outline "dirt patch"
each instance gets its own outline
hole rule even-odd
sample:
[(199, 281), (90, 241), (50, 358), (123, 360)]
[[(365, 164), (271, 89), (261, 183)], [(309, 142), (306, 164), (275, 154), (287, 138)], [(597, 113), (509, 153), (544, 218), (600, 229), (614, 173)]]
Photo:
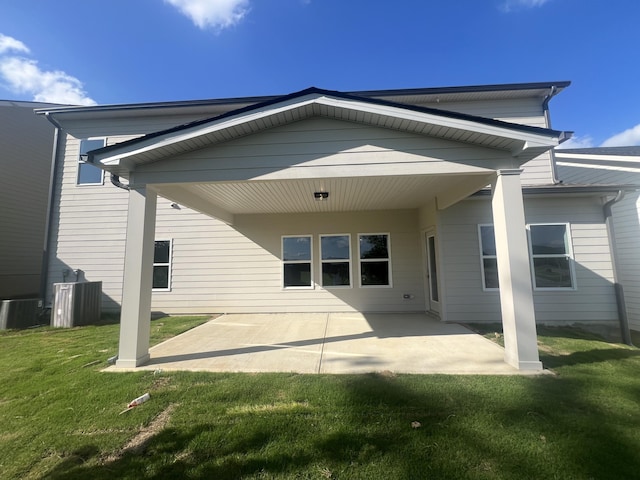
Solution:
[(176, 404), (171, 404), (148, 424), (148, 426), (144, 427), (120, 450), (104, 458), (101, 463), (105, 464), (114, 462), (119, 460), (127, 454), (137, 454), (143, 452), (151, 438), (164, 429), (168, 423), (173, 412), (178, 405)]

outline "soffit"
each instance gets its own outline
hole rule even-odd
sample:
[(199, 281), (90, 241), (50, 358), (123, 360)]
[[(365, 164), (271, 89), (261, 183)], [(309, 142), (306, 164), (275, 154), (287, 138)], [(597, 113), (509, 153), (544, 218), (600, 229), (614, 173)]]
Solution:
[(320, 92), (313, 92), (299, 97), (293, 96), (283, 101), (205, 121), (196, 122), (89, 153), (89, 161), (100, 165), (105, 169), (126, 177), (127, 172), (139, 166), (207, 147), (315, 116), (397, 130), (510, 152), (523, 163), (559, 143), (562, 132), (518, 125), (449, 112), (411, 109), (382, 103), (370, 103), (361, 99), (337, 97)]

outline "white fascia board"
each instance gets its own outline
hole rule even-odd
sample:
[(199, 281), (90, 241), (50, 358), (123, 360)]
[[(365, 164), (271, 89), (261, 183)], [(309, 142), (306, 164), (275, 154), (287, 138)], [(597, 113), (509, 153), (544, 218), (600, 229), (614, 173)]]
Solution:
[(484, 124), (473, 121), (416, 111), (397, 107), (324, 96), (318, 99), (318, 103), (341, 108), (347, 108), (377, 115), (394, 117), (400, 119), (450, 128), (506, 138), (547, 146), (553, 146), (558, 145), (559, 138), (530, 132), (521, 132), (505, 127)]
[(600, 164), (586, 163), (566, 161), (556, 161), (557, 165), (561, 166), (602, 170), (621, 171), (633, 173), (640, 173), (640, 163), (637, 164), (637, 166), (619, 166)]
[(267, 109), (249, 113), (242, 113), (216, 121), (215, 119), (209, 124), (205, 126), (198, 125), (190, 128), (168, 133), (165, 135), (157, 137), (153, 137), (145, 141), (136, 142), (130, 149), (126, 149), (118, 153), (103, 157), (97, 156), (93, 159), (106, 166), (119, 164), (121, 160), (140, 154), (193, 139), (205, 135), (271, 116), (275, 115), (282, 112), (314, 103), (314, 99), (319, 95), (312, 94), (307, 96), (286, 102)]
[(634, 163), (640, 164), (640, 156), (622, 155), (614, 155), (592, 154), (574, 154), (567, 152), (565, 153), (562, 149), (554, 150), (556, 158), (563, 158), (575, 160), (584, 160), (607, 161), (623, 162)]
[(110, 153), (103, 157), (97, 156), (93, 159), (105, 166), (116, 166), (124, 159), (205, 135), (261, 119), (294, 109), (313, 104), (323, 105), (338, 108), (343, 108), (375, 115), (391, 117), (399, 119), (477, 133), (486, 135), (512, 139), (523, 142), (517, 153), (520, 153), (530, 147), (549, 147), (558, 145), (559, 139), (547, 135), (516, 131), (506, 127), (487, 125), (469, 120), (455, 118), (361, 101), (338, 98), (316, 93), (269, 106), (265, 109), (246, 113), (239, 113), (233, 116), (213, 121), (205, 126), (200, 125), (137, 142), (128, 149), (126, 147), (116, 153)]

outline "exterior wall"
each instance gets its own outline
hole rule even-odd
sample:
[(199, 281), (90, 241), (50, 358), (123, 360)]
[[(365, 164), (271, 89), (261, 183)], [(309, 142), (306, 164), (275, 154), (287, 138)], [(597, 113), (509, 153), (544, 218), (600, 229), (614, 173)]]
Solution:
[[(517, 99), (486, 101), (456, 102), (440, 102), (436, 104), (425, 104), (424, 106), (490, 118), (503, 121), (545, 128), (549, 128), (544, 117), (541, 98), (519, 98)], [(526, 163), (523, 167), (524, 171), (521, 175), (523, 185), (546, 185), (552, 183), (552, 175), (550, 153), (545, 153)]]
[[(236, 216), (235, 229), (209, 217), (185, 208), (172, 208), (169, 201), (159, 198), (156, 240), (173, 239), (172, 288), (170, 292), (154, 292), (152, 309), (171, 313), (186, 313), (274, 311), (421, 311), (425, 307), (422, 263), (414, 260), (422, 258), (421, 229), (435, 225), (436, 216), (432, 207), (421, 210), (357, 212), (346, 214)], [(67, 135), (56, 180), (55, 209), (59, 213), (53, 220), (48, 284), (76, 279), (72, 271), (81, 270), (80, 279), (103, 281), (104, 310), (118, 309), (121, 298), (124, 246), (126, 234), (127, 192), (112, 186), (106, 177), (103, 185), (76, 186), (79, 138), (106, 136), (109, 145), (134, 137), (211, 116), (204, 106), (202, 111), (188, 115), (173, 116), (144, 113), (134, 118), (106, 118), (64, 123)], [(352, 242), (357, 241), (357, 233), (391, 232), (393, 288), (379, 289), (350, 289), (326, 291), (318, 287), (311, 291), (283, 292), (280, 286), (279, 244), (281, 235), (301, 233), (314, 235), (317, 262), (318, 235), (328, 233), (352, 233)], [(513, 101), (442, 104), (442, 108), (532, 125), (545, 126), (539, 98)], [(414, 153), (417, 137), (389, 131), (388, 138), (380, 138), (380, 130), (344, 123), (343, 128), (357, 129), (376, 146), (376, 154)], [(327, 145), (317, 134), (304, 145), (304, 121), (261, 135), (268, 139), (274, 152), (278, 142), (291, 142), (293, 133), (306, 154), (327, 156), (327, 151), (316, 148)], [(549, 157), (542, 156), (526, 164), (522, 183), (550, 183)], [(235, 163), (239, 151), (265, 154), (265, 145), (252, 144), (263, 137), (256, 135), (222, 147)], [(312, 118), (306, 124), (316, 130), (329, 120)], [(352, 150), (351, 157), (360, 154), (365, 158), (370, 152)], [(469, 160), (464, 148), (457, 145), (462, 159)], [(331, 144), (334, 153), (341, 153), (340, 145)], [(188, 161), (199, 162), (198, 151)], [(477, 158), (479, 166), (484, 159), (485, 152)], [(403, 301), (406, 292), (414, 297)], [(442, 141), (442, 148), (453, 148)], [(256, 224), (264, 229), (255, 231)], [(442, 278), (450, 272), (441, 272)]]
[(54, 136), (54, 128), (45, 119), (36, 117), (32, 109), (47, 105), (25, 102), (0, 102), (0, 162), (2, 174), (0, 176), (0, 203), (3, 207), (0, 211), (0, 299), (5, 299), (29, 296), (37, 297), (39, 292), (47, 209), (51, 160)]
[[(425, 303), (421, 264), (414, 261), (421, 255), (416, 210), (299, 215), (241, 215), (233, 227), (186, 208), (174, 209), (170, 202), (159, 198), (157, 210), (156, 240), (173, 240), (171, 291), (154, 291), (151, 310), (173, 314), (198, 313), (356, 311), (423, 311)], [(98, 208), (88, 219), (86, 215), (67, 215), (61, 224), (58, 246), (52, 261), (56, 268), (50, 268), (50, 282), (62, 281), (63, 270), (81, 269), (83, 279), (103, 281), (103, 309), (117, 310), (121, 301), (126, 227), (127, 193), (107, 184), (101, 197), (109, 199), (107, 208)], [(390, 233), (393, 287), (363, 288), (358, 287), (357, 233)], [(353, 287), (326, 289), (320, 287), (319, 234), (351, 234)], [(282, 289), (281, 235), (313, 235), (313, 269), (316, 286), (312, 289), (286, 290)], [(412, 299), (402, 299), (408, 292)], [(64, 210), (74, 212), (71, 205)]]
[[(599, 323), (617, 322), (617, 313), (609, 246), (600, 198), (595, 197), (550, 198), (525, 198), (525, 213), (527, 223), (569, 223), (575, 264), (575, 290), (533, 291), (537, 322), (553, 324), (590, 322)], [(447, 291), (447, 321), (460, 322), (500, 322), (501, 317), (498, 291), (483, 291), (480, 250), (478, 234), (478, 224), (492, 224), (490, 200), (486, 199), (469, 199), (455, 205), (440, 213), (440, 243), (442, 250), (443, 290)]]
[[(618, 259), (618, 275), (619, 281), (623, 287), (628, 319), (631, 328), (640, 331), (640, 191), (627, 193), (622, 201), (613, 207), (613, 223), (615, 234)], [(634, 184), (640, 186), (640, 173), (616, 170), (608, 170), (592, 167), (565, 166), (559, 165), (559, 173), (566, 182), (571, 183)]]

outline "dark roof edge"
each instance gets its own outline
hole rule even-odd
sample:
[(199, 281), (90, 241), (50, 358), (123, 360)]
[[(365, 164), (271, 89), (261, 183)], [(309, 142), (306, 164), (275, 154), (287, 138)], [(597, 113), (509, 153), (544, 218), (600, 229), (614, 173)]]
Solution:
[[(50, 109), (37, 109), (35, 114), (56, 113), (132, 110), (139, 109), (158, 109), (163, 108), (237, 104), (246, 103), (262, 103), (281, 98), (287, 95), (271, 95), (267, 96), (237, 97), (218, 99), (177, 101), (102, 105), (88, 106), (63, 106)], [(564, 89), (570, 85), (571, 81), (559, 81), (557, 82), (548, 82), (501, 84), (423, 88), (356, 91), (347, 92), (347, 94), (365, 97), (378, 97), (402, 95), (436, 95), (441, 94), (510, 91), (515, 91), (555, 87)]]
[(431, 95), (444, 94), (467, 93), (493, 92), (496, 91), (516, 91), (538, 89), (542, 89), (554, 87), (559, 88), (565, 88), (571, 85), (571, 81), (560, 81), (556, 82), (539, 82), (527, 83), (505, 84), (496, 84), (463, 86), (443, 87), (404, 89), (378, 90), (347, 92), (351, 94), (365, 96), (373, 96), (377, 97), (382, 96), (413, 95)]
[(536, 134), (551, 135), (563, 139), (569, 138), (572, 132), (567, 132), (532, 126), (513, 123), (451, 111), (427, 107), (422, 107), (373, 98), (363, 97), (341, 92), (325, 90), (313, 87), (304, 90), (268, 100), (261, 103), (249, 105), (245, 107), (230, 111), (220, 115), (180, 125), (99, 149), (93, 153), (103, 153), (120, 148), (125, 145), (131, 145), (161, 136), (196, 127), (234, 116), (262, 109), (280, 103), (285, 102), (308, 95), (314, 94), (331, 96), (347, 100), (362, 101), (372, 104), (397, 108), (428, 114), (461, 120), (474, 122), (511, 130)]

